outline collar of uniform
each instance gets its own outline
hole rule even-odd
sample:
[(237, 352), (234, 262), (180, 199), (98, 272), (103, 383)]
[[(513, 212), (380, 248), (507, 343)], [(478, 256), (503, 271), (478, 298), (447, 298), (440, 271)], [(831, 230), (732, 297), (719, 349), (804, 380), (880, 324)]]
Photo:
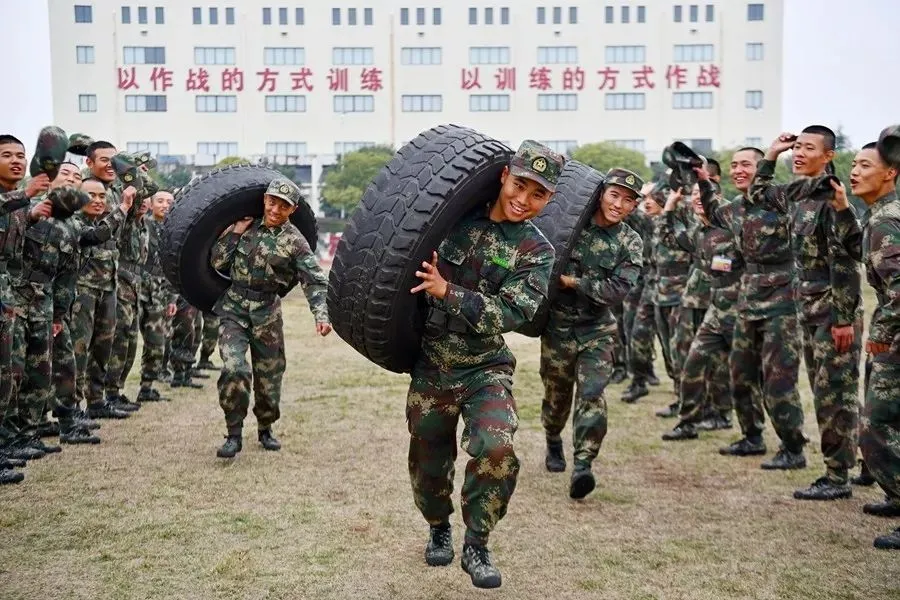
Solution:
[(286, 226), (289, 221), (286, 222), (276, 227), (272, 228), (265, 225), (264, 218), (260, 218), (258, 228), (267, 231), (274, 235), (278, 235), (284, 230)]
[(869, 210), (869, 214), (875, 215), (881, 212), (890, 203), (897, 201), (898, 197), (895, 191), (892, 191), (887, 194), (877, 199), (872, 205)]
[(505, 237), (509, 238), (515, 236), (521, 225), (521, 223), (516, 223), (509, 221), (492, 221), (489, 216), (493, 204), (489, 204), (483, 213), (478, 213), (477, 219), (485, 219), (499, 228)]

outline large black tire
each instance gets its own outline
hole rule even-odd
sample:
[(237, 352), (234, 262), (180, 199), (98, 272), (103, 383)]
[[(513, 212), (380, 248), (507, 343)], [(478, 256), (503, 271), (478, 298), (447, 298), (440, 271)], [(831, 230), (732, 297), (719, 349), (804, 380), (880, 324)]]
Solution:
[(424, 294), (413, 295), (408, 291), (420, 281), (413, 275), (423, 260), (428, 260), (455, 224), (469, 211), (496, 198), (500, 188), (500, 175), (513, 153), (503, 144), (468, 128), (447, 124), (426, 131), (399, 150), (368, 187), (357, 210), (352, 215), (336, 251), (330, 274), (328, 297), (329, 316), (338, 335), (371, 361), (390, 371), (401, 373), (411, 371), (419, 353), (425, 314)]
[(548, 300), (541, 305), (535, 318), (529, 323), (518, 329), (517, 332), (532, 337), (539, 337), (546, 326), (549, 314), (549, 307), (559, 290), (557, 281), (564, 271), (569, 258), (570, 252), (582, 230), (592, 217), (597, 207), (605, 179), (601, 173), (582, 163), (569, 159), (561, 173), (555, 194), (545, 208), (532, 221), (552, 244), (556, 252), (554, 265), (550, 280)]
[[(176, 289), (190, 304), (203, 311), (209, 311), (228, 287), (229, 279), (210, 266), (210, 251), (217, 238), (229, 225), (245, 216), (260, 217), (263, 210), (263, 196), (270, 182), (283, 175), (269, 168), (247, 165), (233, 165), (212, 171), (181, 189), (176, 196), (176, 201), (164, 221), (160, 243), (160, 260), (166, 276)], [(317, 245), (318, 229), (314, 213), (305, 201), (300, 203), (290, 220), (301, 232), (314, 251)]]

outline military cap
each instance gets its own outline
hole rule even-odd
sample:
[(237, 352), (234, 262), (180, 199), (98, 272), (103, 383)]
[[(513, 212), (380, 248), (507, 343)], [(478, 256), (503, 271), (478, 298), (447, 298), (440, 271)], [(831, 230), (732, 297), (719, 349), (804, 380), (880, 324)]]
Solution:
[(133, 186), (137, 189), (141, 189), (141, 180), (137, 166), (132, 160), (129, 155), (123, 152), (120, 152), (112, 157), (111, 162), (118, 178), (122, 181), (125, 186)]
[(69, 143), (68, 150), (70, 153), (82, 156), (87, 156), (87, 151), (89, 146), (94, 143), (94, 140), (86, 134), (76, 133), (69, 136)]
[(154, 159), (149, 151), (142, 151), (131, 154), (130, 157), (137, 166), (145, 166), (149, 169), (154, 169), (157, 165), (156, 159)]
[(35, 151), (31, 161), (29, 171), (31, 176), (34, 177), (42, 173), (46, 173), (51, 181), (55, 179), (57, 174), (60, 163), (64, 161), (68, 147), (68, 138), (64, 130), (56, 126), (48, 126), (41, 129), (38, 138)]
[(893, 167), (900, 168), (900, 125), (893, 125), (884, 129), (880, 134), (876, 146), (877, 151), (884, 161)]
[(271, 181), (266, 191), (266, 195), (272, 196), (282, 199), (295, 207), (301, 201), (301, 193), (299, 187), (292, 181), (286, 178), (280, 177)]
[(641, 198), (641, 193), (644, 183), (642, 179), (636, 174), (628, 170), (620, 168), (611, 168), (606, 175), (606, 185), (616, 185), (624, 188), (634, 193), (637, 198)]
[(88, 194), (72, 186), (64, 186), (49, 191), (47, 197), (51, 202), (53, 209), (53, 217), (57, 219), (63, 220), (82, 209), (90, 200)]
[(565, 163), (564, 157), (547, 147), (533, 140), (525, 140), (510, 161), (510, 173), (515, 176), (526, 178), (534, 181), (540, 184), (548, 190), (554, 192)]

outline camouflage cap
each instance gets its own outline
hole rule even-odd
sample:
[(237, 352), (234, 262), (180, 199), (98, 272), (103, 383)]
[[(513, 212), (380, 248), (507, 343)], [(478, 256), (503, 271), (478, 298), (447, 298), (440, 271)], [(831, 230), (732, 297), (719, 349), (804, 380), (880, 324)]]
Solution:
[(900, 125), (892, 125), (882, 130), (876, 144), (876, 149), (884, 161), (895, 168), (900, 168)]
[(117, 176), (125, 186), (133, 186), (139, 190), (141, 186), (141, 180), (139, 176), (139, 170), (128, 154), (121, 152), (112, 157), (111, 162)]
[(266, 191), (266, 195), (280, 198), (292, 205), (295, 206), (301, 201), (301, 192), (298, 186), (292, 181), (286, 178), (281, 177), (271, 181)]
[(145, 166), (149, 169), (154, 169), (157, 165), (156, 159), (152, 157), (151, 153), (148, 151), (142, 151), (131, 154), (130, 157), (137, 166)]
[(68, 150), (70, 153), (82, 156), (87, 156), (87, 151), (89, 146), (94, 143), (94, 140), (86, 134), (76, 133), (69, 136), (69, 143)]
[(141, 193), (140, 195), (142, 199), (150, 198), (159, 191), (159, 186), (153, 178), (147, 173), (139, 170), (139, 176), (141, 183)]
[(611, 168), (606, 175), (606, 185), (616, 185), (624, 188), (634, 193), (637, 198), (641, 198), (641, 193), (644, 183), (640, 176), (628, 170), (620, 168)]
[(51, 181), (55, 179), (60, 163), (64, 161), (68, 147), (68, 138), (64, 130), (56, 126), (48, 126), (41, 129), (38, 138), (35, 151), (31, 161), (29, 171), (31, 176), (36, 176), (42, 173), (46, 173)]
[(53, 217), (62, 220), (67, 218), (82, 209), (90, 200), (88, 194), (72, 186), (64, 186), (49, 191), (47, 197), (51, 202), (53, 209)]
[(551, 192), (555, 192), (560, 175), (565, 163), (565, 158), (544, 145), (532, 140), (525, 140), (511, 159), (509, 168), (512, 175), (533, 180), (541, 185)]

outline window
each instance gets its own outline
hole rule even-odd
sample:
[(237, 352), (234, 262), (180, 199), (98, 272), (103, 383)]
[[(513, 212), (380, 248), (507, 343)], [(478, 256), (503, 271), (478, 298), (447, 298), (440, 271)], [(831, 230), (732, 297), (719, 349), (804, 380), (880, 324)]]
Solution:
[(469, 109), (473, 112), (481, 112), (510, 111), (510, 95), (470, 95)]
[(202, 24), (202, 9), (199, 7), (195, 7), (192, 9), (193, 21), (193, 25), (198, 25)]
[(621, 11), (621, 23), (630, 23), (630, 7), (626, 6), (622, 6)]
[(267, 142), (265, 154), (269, 156), (292, 157), (299, 157), (308, 155), (306, 142)]
[(416, 25), (425, 25), (425, 8), (416, 8)]
[(577, 15), (577, 7), (569, 7), (569, 12), (568, 19), (570, 24), (577, 24), (578, 20)]
[(165, 47), (138, 47), (124, 46), (123, 51), (124, 56), (123, 59), (124, 64), (132, 65), (135, 64), (165, 64)]
[(362, 112), (374, 112), (374, 95), (337, 95), (333, 97), (333, 110), (337, 113)]
[(536, 15), (537, 24), (545, 24), (546, 22), (545, 7), (537, 7), (537, 17)]
[(218, 9), (212, 6), (209, 10), (209, 25), (218, 25)]
[(578, 99), (577, 94), (537, 94), (537, 106), (539, 111), (574, 111), (578, 109)]
[(76, 59), (78, 64), (92, 64), (95, 62), (94, 57), (94, 46), (76, 46)]
[(614, 22), (614, 8), (608, 5), (605, 9), (605, 23), (610, 24)]
[(553, 24), (561, 24), (562, 20), (562, 11), (561, 7), (554, 7), (552, 12), (553, 16)]
[(758, 90), (750, 90), (745, 93), (745, 104), (746, 108), (753, 109), (761, 109), (763, 106), (763, 92)]
[(236, 112), (237, 108), (237, 95), (199, 95), (195, 97), (195, 108), (196, 112)]
[(335, 65), (371, 65), (374, 61), (374, 52), (373, 48), (347, 48), (335, 47), (333, 51), (332, 63)]
[(155, 7), (155, 23), (160, 25), (165, 23), (165, 11), (164, 7)]
[(235, 49), (232, 47), (194, 47), (194, 62), (198, 65), (235, 65)]
[(641, 5), (637, 7), (637, 23), (646, 23), (646, 10), (645, 6)]
[(487, 7), (485, 10), (484, 20), (484, 24), (489, 25), (493, 25), (493, 8)]
[(92, 6), (88, 5), (75, 5), (74, 7), (75, 23), (92, 23)]
[(673, 16), (674, 22), (678, 22), (678, 23), (682, 22), (682, 6), (678, 5), (674, 5), (674, 11)]
[(572, 64), (578, 62), (578, 51), (577, 47), (571, 46), (562, 46), (558, 47), (538, 47), (537, 52), (537, 62), (540, 64)]
[(713, 108), (713, 96), (711, 92), (675, 92), (673, 95), (673, 109), (709, 109)]
[(341, 23), (340, 9), (338, 8), (333, 8), (332, 11), (332, 24), (335, 25), (340, 25)]
[(97, 96), (94, 94), (78, 94), (79, 112), (97, 112)]
[(711, 154), (713, 147), (712, 140), (707, 138), (703, 138), (699, 139), (686, 139), (676, 140), (685, 144), (699, 154), (707, 156)]
[(510, 47), (469, 47), (469, 60), (470, 64), (510, 64)]
[(148, 152), (156, 156), (165, 155), (169, 155), (169, 146), (168, 142), (127, 142), (126, 147), (127, 153)]
[(266, 47), (264, 50), (264, 63), (266, 66), (289, 65), (301, 65), (305, 64), (305, 49), (301, 47)]
[(403, 95), (401, 99), (403, 112), (442, 112), (442, 95)]
[(197, 154), (200, 155), (217, 157), (236, 156), (238, 155), (238, 146), (237, 142), (197, 142)]
[(307, 107), (306, 96), (302, 95), (267, 95), (265, 99), (265, 106), (266, 112), (306, 112)]
[(334, 154), (343, 154), (360, 150), (364, 148), (372, 147), (376, 146), (374, 142), (367, 142), (353, 141), (349, 142), (334, 142)]
[(573, 140), (543, 140), (539, 142), (552, 150), (560, 154), (567, 155), (578, 146), (577, 141)]
[(355, 8), (347, 8), (347, 24), (354, 27), (357, 23), (357, 14)]
[(746, 59), (749, 61), (760, 61), (764, 59), (764, 50), (763, 43), (746, 43)]
[(364, 8), (364, 25), (368, 26), (372, 26), (374, 22), (373, 15), (373, 8)]
[(125, 95), (125, 106), (126, 112), (167, 112), (167, 97), (163, 95)]
[(424, 47), (420, 48), (412, 47), (406, 47), (401, 49), (401, 65), (440, 65), (442, 62), (442, 49), (438, 47)]
[(605, 51), (605, 63), (644, 63), (646, 59), (646, 46), (606, 46)]
[(674, 62), (710, 62), (714, 60), (714, 54), (713, 45), (707, 44), (696, 44), (692, 45), (674, 45)]
[(303, 7), (297, 7), (295, 10), (295, 25), (305, 25), (305, 12)]
[(500, 9), (501, 23), (503, 25), (508, 25), (510, 21), (510, 15), (508, 7), (503, 7)]
[(130, 7), (126, 6), (121, 6), (121, 20), (122, 24), (131, 24), (131, 12)]
[(760, 148), (762, 145), (762, 137), (746, 137), (744, 145), (751, 147)]
[(409, 8), (401, 8), (400, 13), (400, 24), (403, 26), (409, 25)]
[(433, 25), (442, 25), (442, 15), (441, 8), (433, 8)]
[(624, 139), (622, 140), (608, 140), (612, 143), (620, 147), (644, 153), (645, 149), (645, 140), (641, 139)]
[(764, 5), (761, 3), (750, 3), (747, 5), (748, 11), (748, 15), (747, 17), (748, 21), (760, 21), (764, 20)]
[(225, 9), (225, 19), (226, 25), (235, 25), (235, 15), (234, 8), (229, 7)]
[(715, 9), (714, 5), (710, 4), (707, 4), (705, 10), (705, 18), (706, 22), (714, 22)]
[(698, 5), (690, 5), (689, 10), (689, 18), (690, 22), (698, 22), (699, 14)]
[(262, 8), (262, 19), (264, 25), (272, 25), (271, 12), (271, 8)]
[(477, 8), (471, 7), (469, 9), (469, 24), (472, 25), (476, 25), (477, 23)]
[(147, 7), (139, 6), (138, 9), (138, 24), (148, 24), (148, 16)]
[(288, 13), (287, 8), (278, 8), (279, 21), (279, 25), (286, 26), (288, 23)]
[(645, 110), (645, 93), (605, 93), (605, 106), (606, 110)]

